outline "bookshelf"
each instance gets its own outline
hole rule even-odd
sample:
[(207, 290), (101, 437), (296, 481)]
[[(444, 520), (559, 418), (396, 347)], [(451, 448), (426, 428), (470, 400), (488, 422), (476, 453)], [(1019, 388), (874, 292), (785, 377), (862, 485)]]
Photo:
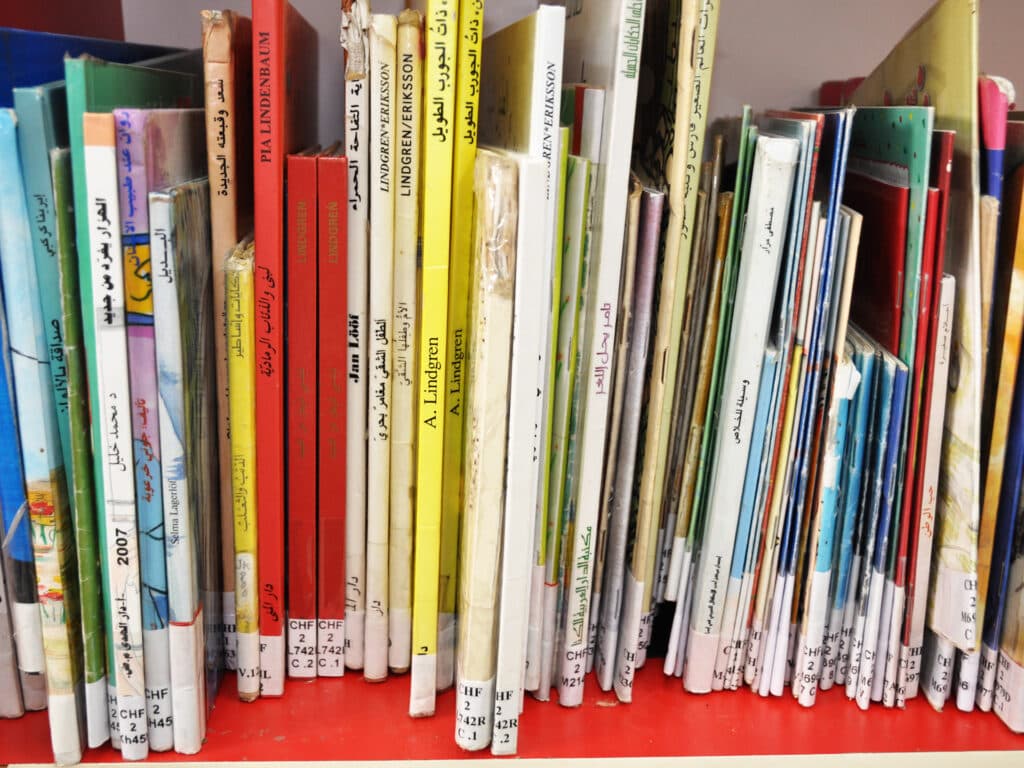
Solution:
[[(552, 758), (552, 762), (572, 758), (654, 758), (674, 756), (737, 756), (810, 754), (891, 753), (893, 765), (903, 765), (899, 752), (1006, 752), (1024, 749), (1024, 738), (1012, 734), (994, 715), (964, 714), (952, 708), (939, 715), (919, 696), (902, 711), (875, 706), (863, 713), (838, 690), (820, 693), (814, 709), (800, 708), (791, 696), (763, 699), (747, 690), (703, 696), (685, 695), (678, 679), (666, 679), (654, 661), (638, 673), (634, 704), (618, 704), (613, 694), (600, 693), (595, 685), (587, 685), (583, 707), (568, 710), (552, 702), (542, 704), (527, 697), (519, 741), (521, 758)], [(283, 762), (395, 760), (400, 761), (452, 760), (471, 756), (454, 745), (454, 691), (449, 691), (438, 697), (438, 715), (425, 720), (407, 717), (408, 677), (394, 678), (383, 684), (370, 684), (351, 673), (343, 679), (288, 683), (285, 698), (243, 705), (234, 695), (234, 679), (227, 679), (209, 723), (207, 743), (196, 758), (204, 762), (268, 761)], [(0, 742), (10, 763), (45, 763), (51, 761), (45, 713), (34, 713), (16, 721), (0, 721)], [(978, 765), (1020, 764), (1024, 751), (978, 756)], [(88, 751), (85, 762), (120, 763), (120, 754), (108, 748)], [(178, 762), (190, 759), (177, 753), (149, 753), (151, 762)]]
[[(918, 697), (903, 711), (875, 707), (861, 713), (838, 689), (820, 694), (814, 710), (801, 708), (789, 697), (763, 699), (747, 690), (703, 696), (685, 695), (677, 678), (664, 678), (655, 660), (637, 675), (635, 703), (624, 706), (589, 680), (583, 706), (572, 710), (528, 699), (522, 721), (519, 758), (558, 761), (579, 757), (594, 766), (606, 758), (729, 757), (777, 756), (789, 766), (797, 755), (859, 755), (858, 763), (876, 763), (863, 753), (879, 753), (879, 763), (937, 766), (969, 752), (979, 765), (1022, 765), (1024, 737), (1014, 735), (993, 715), (959, 713), (951, 704), (940, 716)], [(410, 765), (429, 760), (445, 761), (469, 757), (454, 745), (454, 692), (439, 695), (437, 717), (419, 720), (407, 718), (408, 676), (373, 685), (352, 673), (342, 680), (289, 681), (285, 697), (244, 704), (236, 698), (234, 677), (227, 676), (210, 721), (207, 742), (197, 759), (217, 763), (252, 761), (295, 762), (388, 760)], [(862, 0), (856, 13), (851, 4), (793, 0), (724, 0), (711, 113), (732, 114), (745, 99), (755, 98), (756, 107), (809, 102), (815, 84), (827, 78), (866, 73), (931, 1), (906, 0), (893, 10), (885, 0)], [(198, 9), (211, 4), (202, 0), (122, 0), (126, 38), (140, 41), (187, 45), (198, 44)], [(1024, 27), (1024, 4), (1017, 0), (983, 0), (982, 69), (1005, 74), (1024, 84), (1024, 59), (1009, 34)], [(335, 0), (296, 0), (295, 5), (317, 24), (321, 38), (321, 93), (324, 98), (319, 137), (326, 142), (339, 131), (341, 53), (335, 42)], [(51, 760), (46, 713), (33, 713), (20, 720), (0, 720), (0, 739), (5, 763), (47, 763)], [(815, 31), (824, 25), (845, 31), (832, 59), (824, 35), (811, 34), (806, 48), (779, 46), (787, 27)], [(488, 25), (491, 29), (526, 12), (534, 0), (489, 0)], [(119, 753), (107, 748), (86, 753), (88, 763), (122, 764)], [(886, 24), (869, 46), (855, 47), (851, 42), (870, 34), (884, 8)], [(191, 759), (174, 753), (150, 753), (151, 762), (185, 762)], [(396, 0), (383, 0), (375, 5), (390, 12), (401, 4)], [(985, 56), (986, 42), (1003, 56)], [(220, 4), (245, 9), (247, 1)]]

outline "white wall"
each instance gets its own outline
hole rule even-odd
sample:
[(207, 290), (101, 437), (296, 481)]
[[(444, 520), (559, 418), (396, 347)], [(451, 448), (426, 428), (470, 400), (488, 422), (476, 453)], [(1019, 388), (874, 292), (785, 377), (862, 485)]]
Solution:
[[(931, 0), (722, 0), (711, 106), (712, 115), (736, 114), (745, 102), (757, 108), (797, 106), (813, 104), (820, 81), (868, 74), (931, 4)], [(196, 47), (200, 44), (199, 10), (213, 5), (249, 11), (246, 0), (122, 0), (126, 40)], [(1024, 26), (1024, 0), (980, 0), (980, 62), (982, 70), (1009, 77), (1019, 88), (1024, 103), (1024, 47), (1019, 43)], [(339, 0), (291, 0), (320, 32), (320, 141), (327, 144), (342, 132), (342, 53), (338, 44)], [(487, 29), (494, 29), (524, 14), (536, 6), (536, 0), (487, 0)], [(375, 0), (373, 9), (392, 13), (403, 5), (402, 0)], [(609, 3), (614, 0), (588, 0)]]

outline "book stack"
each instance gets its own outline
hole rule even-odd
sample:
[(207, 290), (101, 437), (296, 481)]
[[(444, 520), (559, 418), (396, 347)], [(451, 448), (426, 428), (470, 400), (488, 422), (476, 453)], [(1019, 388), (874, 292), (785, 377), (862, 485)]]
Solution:
[(0, 715), (47, 707), (55, 761), (69, 765), (108, 740), (127, 759), (200, 751), (226, 669), (242, 702), (285, 696), (300, 681), (347, 687), (344, 676), (408, 687), (408, 716), (435, 716), (441, 691), (454, 687), (454, 742), (463, 749), (516, 754), (525, 696), (576, 708), (595, 685), (625, 704), (645, 695), (636, 670), (657, 665), (691, 695), (742, 688), (814, 706), (820, 691), (839, 687), (860, 707), (901, 707), (921, 693), (935, 707), (992, 710), (1015, 732), (1024, 732), (1024, 364), (1024, 124), (1009, 81), (977, 73), (977, 15), (968, 2), (940, 0), (870, 76), (823, 85), (822, 106), (708, 119), (719, 10), (715, 0), (637, 0), (547, 6), (484, 36), (484, 0), (429, 0), (394, 15), (374, 12), (367, 0), (344, 0), (338, 17), (345, 62), (345, 123), (317, 138), (316, 33), (287, 0), (253, 0), (251, 13), (203, 11), (201, 51), (179, 51), (7, 30), (0, 37), (5, 62), (37, 57), (39, 66), (8, 65), (11, 96), (0, 112), (0, 352), (0, 499), (4, 544), (0, 582)]

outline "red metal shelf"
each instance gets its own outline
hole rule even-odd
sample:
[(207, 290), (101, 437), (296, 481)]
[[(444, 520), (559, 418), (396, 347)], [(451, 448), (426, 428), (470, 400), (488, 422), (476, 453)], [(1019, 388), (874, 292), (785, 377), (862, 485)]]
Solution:
[[(527, 698), (520, 731), (520, 757), (602, 757), (999, 750), (1024, 749), (1024, 737), (1012, 734), (993, 714), (959, 712), (953, 707), (936, 714), (922, 698), (911, 701), (905, 710), (887, 710), (878, 705), (863, 713), (838, 690), (820, 693), (815, 708), (803, 709), (790, 697), (763, 699), (746, 690), (699, 696), (684, 694), (678, 680), (665, 678), (655, 663), (638, 672), (634, 703), (622, 706), (613, 695), (601, 693), (591, 677), (583, 706), (573, 710)], [(424, 720), (407, 717), (408, 677), (395, 678), (383, 684), (368, 684), (355, 674), (343, 679), (288, 683), (285, 697), (242, 704), (235, 696), (234, 677), (227, 677), (209, 724), (207, 743), (196, 758), (206, 761), (267, 761), (447, 759), (488, 754), (463, 752), (454, 745), (454, 694), (450, 691), (438, 696), (438, 715)], [(19, 720), (0, 721), (0, 764), (51, 761), (46, 713), (34, 713)], [(118, 761), (120, 754), (107, 748), (88, 751), (85, 762)], [(174, 753), (150, 754), (151, 761), (171, 762), (190, 759)]]

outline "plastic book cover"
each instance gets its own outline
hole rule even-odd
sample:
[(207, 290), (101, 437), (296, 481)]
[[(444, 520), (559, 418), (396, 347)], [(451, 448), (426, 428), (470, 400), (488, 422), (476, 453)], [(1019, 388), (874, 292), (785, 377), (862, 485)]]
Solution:
[(139, 520), (144, 647), (153, 651), (146, 654), (146, 681), (150, 747), (156, 751), (170, 750), (174, 743), (169, 701), (172, 676), (167, 623), (192, 620), (185, 610), (170, 618), (168, 606), (168, 565), (178, 559), (165, 557), (165, 509), (161, 427), (159, 420), (157, 360), (154, 317), (153, 262), (151, 258), (148, 192), (182, 182), (201, 173), (204, 167), (203, 114), (200, 110), (124, 110), (114, 110), (116, 130), (125, 290), (129, 376), (132, 400), (132, 423), (137, 508)]
[(481, 150), (476, 158), (475, 221), (471, 267), (467, 350), (469, 358), (467, 390), (465, 506), (462, 519), (458, 641), (455, 740), (462, 749), (481, 750), (490, 744), (494, 711), (496, 638), (499, 626), (496, 620), (501, 547), (508, 393), (516, 263), (515, 232), (518, 227), (517, 169), (515, 159)]
[(408, 670), (411, 657), (412, 570), (415, 497), (416, 374), (417, 330), (420, 314), (418, 297), (419, 283), (418, 260), (420, 197), (419, 181), (422, 142), (423, 44), (422, 16), (418, 11), (406, 10), (399, 15), (397, 38), (398, 102), (396, 114), (397, 156), (395, 218), (395, 256), (392, 326), (393, 349), (390, 522), (389, 539), (389, 669), (400, 674)]
[(318, 331), (318, 280), (317, 151), (313, 149), (286, 157), (287, 246), (286, 253), (286, 374), (287, 388), (286, 459), (289, 481), (287, 485), (287, 676), (297, 678), (317, 677), (316, 617), (317, 596), (318, 458), (318, 426), (317, 411), (318, 387), (317, 352), (320, 339)]
[(347, 330), (346, 457), (345, 504), (346, 511), (345, 572), (346, 591), (344, 660), (347, 668), (359, 670), (363, 668), (365, 604), (366, 476), (368, 377), (367, 373), (369, 277), (368, 253), (369, 241), (369, 90), (366, 77), (369, 13), (369, 3), (364, 0), (346, 0), (342, 5), (341, 43), (345, 53), (345, 112), (344, 143), (348, 169), (347, 202)]
[(456, 641), (460, 516), (464, 472), (463, 435), (466, 418), (465, 399), (468, 361), (466, 348), (470, 263), (472, 250), (474, 161), (476, 152), (483, 70), (481, 60), (484, 35), (484, 1), (459, 3), (456, 59), (454, 70), (455, 87), (454, 138), (451, 196), (451, 230), (447, 334), (447, 367), (445, 371), (447, 415), (444, 430), (441, 536), (438, 648), (438, 689), (449, 688), (453, 684)]
[(176, 49), (159, 46), (12, 28), (0, 28), (0, 107), (14, 107), (12, 89), (37, 86), (64, 78), (64, 57), (92, 56), (108, 61), (125, 63), (136, 62), (171, 53)]
[(1001, 638), (993, 710), (1015, 733), (1024, 733), (1024, 709), (1020, 697), (1021, 686), (1024, 679), (1024, 520), (1023, 507), (1018, 506), (1014, 527), (1013, 539), (1009, 559), (1010, 565), (1006, 589), (1007, 596)]
[(442, 391), (447, 362), (447, 314), (452, 202), (451, 197), (452, 169), (455, 139), (452, 128), (455, 119), (456, 85), (452, 77), (457, 55), (458, 3), (454, 0), (429, 0), (425, 24), (425, 110), (423, 156), (422, 216), (423, 228), (421, 296), (424, 308), (434, 308), (423, 313), (420, 326), (418, 415), (416, 475), (417, 479), (413, 584), (412, 673), (409, 709), (410, 716), (428, 716), (434, 714), (437, 682), (437, 655), (441, 525), (443, 490), (443, 459), (445, 414)]
[(285, 387), (284, 334), (284, 265), (285, 261), (284, 186), (286, 155), (313, 144), (317, 120), (317, 54), (316, 31), (287, 0), (255, 0), (252, 5), (253, 53), (253, 92), (263, 105), (253, 113), (254, 157), (254, 241), (256, 245), (255, 299), (263, 326), (256, 337), (256, 365), (257, 499), (260, 534), (260, 579), (261, 695), (282, 696), (285, 676), (285, 532), (284, 391)]
[[(78, 602), (74, 538), (49, 363), (50, 349), (39, 296), (39, 279), (32, 253), (31, 228), (17, 146), (16, 117), (12, 109), (0, 110), (0, 259), (9, 344), (12, 351), (10, 376), (13, 380), (25, 494), (23, 514), (27, 514), (30, 524), (41, 635), (30, 635), (27, 642), (41, 641), (46, 677), (47, 703), (53, 752), (58, 763), (80, 762), (85, 738), (85, 716), (81, 708), (83, 679), (82, 637)], [(25, 645), (29, 655), (39, 650)]]
[[(321, 334), (316, 350), (317, 390), (316, 413), (318, 436), (318, 494), (320, 499), (335, 499), (337, 503), (320, 504), (317, 515), (316, 656), (318, 676), (339, 677), (344, 675), (346, 655), (345, 634), (346, 520), (351, 511), (342, 503), (352, 479), (347, 472), (348, 460), (345, 439), (345, 424), (348, 390), (346, 334)], [(337, 151), (317, 156), (318, 279), (320, 295), (345, 296), (347, 291), (348, 159)], [(345, 322), (345, 307), (339, 302), (319, 301), (316, 320), (321, 328), (341, 328)]]
[(97, 746), (108, 739), (105, 637), (93, 490), (88, 406), (82, 346), (77, 265), (75, 259), (65, 90), (63, 80), (41, 86), (15, 89), (14, 98), (19, 127), (18, 142), (30, 220), (44, 322), (49, 329), (50, 366), (62, 452), (75, 529), (84, 652), (84, 666), (89, 746)]
[(234, 534), (234, 556), (238, 695), (242, 701), (254, 701), (260, 693), (259, 590), (257, 553), (258, 533), (256, 501), (255, 416), (255, 365), (254, 250), (251, 240), (246, 238), (235, 247), (224, 264), (226, 297), (230, 416), (232, 427), (231, 451)]
[[(977, 94), (978, 72), (978, 23), (976, 3), (971, 0), (940, 0), (913, 28), (853, 94), (854, 104), (879, 104), (912, 99), (913, 103), (927, 102), (935, 108), (935, 128), (956, 131), (950, 213), (952, 238), (947, 269), (957, 280), (959, 298), (956, 304), (954, 368), (960, 372), (948, 396), (944, 455), (933, 594), (948, 595), (948, 599), (930, 602), (928, 625), (945, 640), (943, 645), (972, 651), (977, 641), (972, 612), (967, 608), (976, 601), (976, 559), (981, 493), (980, 487), (982, 364), (979, 204), (980, 173)], [(929, 78), (932, 71), (943, 73), (941, 77)]]
[(252, 54), (252, 26), (250, 18), (230, 10), (220, 11), (202, 11), (204, 83), (207, 144), (207, 175), (211, 180), (211, 248), (213, 264), (213, 291), (216, 325), (217, 375), (220, 473), (223, 596), (222, 601), (225, 629), (225, 664), (228, 669), (237, 670), (234, 599), (233, 533), (227, 359), (225, 326), (226, 319), (223, 262), (236, 244), (252, 225)]

